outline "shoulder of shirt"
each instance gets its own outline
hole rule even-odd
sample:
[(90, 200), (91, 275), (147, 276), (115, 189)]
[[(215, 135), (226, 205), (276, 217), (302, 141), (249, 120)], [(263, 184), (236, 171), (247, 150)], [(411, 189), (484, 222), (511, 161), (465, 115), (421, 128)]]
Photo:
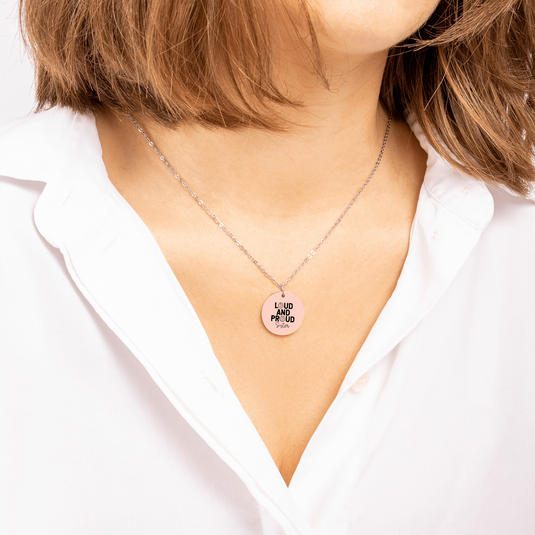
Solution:
[[(406, 118), (406, 121), (424, 149), (429, 153), (434, 153), (442, 162), (442, 163), (451, 168), (453, 172), (461, 176), (464, 176), (456, 170), (437, 153), (431, 146), (413, 114), (409, 114)], [(493, 185), (488, 186), (491, 193), (494, 193), (500, 191), (506, 193), (514, 199), (527, 202), (531, 201), (535, 203), (535, 184), (532, 184), (531, 190), (526, 197), (523, 197), (514, 191), (503, 185), (491, 184)], [(534, 151), (534, 166), (535, 164), (535, 149)]]
[(49, 110), (29, 115), (0, 126), (0, 175), (21, 180), (28, 180), (48, 183), (59, 179), (83, 146), (84, 122), (89, 126), (95, 121), (92, 117), (76, 114), (66, 109), (54, 108)]

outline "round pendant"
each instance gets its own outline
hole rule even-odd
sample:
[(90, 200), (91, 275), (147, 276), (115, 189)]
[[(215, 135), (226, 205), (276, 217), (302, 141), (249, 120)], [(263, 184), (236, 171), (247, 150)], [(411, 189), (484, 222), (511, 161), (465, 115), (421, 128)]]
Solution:
[(301, 325), (304, 319), (305, 311), (303, 303), (295, 294), (286, 291), (283, 298), (281, 292), (274, 293), (267, 298), (263, 305), (261, 313), (263, 323), (270, 332), (276, 335), (288, 335), (294, 333)]

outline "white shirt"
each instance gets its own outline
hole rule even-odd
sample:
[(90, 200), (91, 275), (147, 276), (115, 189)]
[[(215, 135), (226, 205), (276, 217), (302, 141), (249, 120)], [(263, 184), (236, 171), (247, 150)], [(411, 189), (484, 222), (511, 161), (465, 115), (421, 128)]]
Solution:
[(195, 312), (148, 229), (107, 178), (94, 118), (54, 109), (8, 125), (1, 137), (0, 177), (0, 533), (12, 535), (284, 535), (534, 535), (535, 526), (535, 203), (457, 173), (430, 148), (416, 123), (411, 126), (428, 155), (428, 165), (412, 229), (409, 252), (395, 290), (350, 369), (337, 396), (306, 449), (288, 489), (260, 437), (235, 396)]

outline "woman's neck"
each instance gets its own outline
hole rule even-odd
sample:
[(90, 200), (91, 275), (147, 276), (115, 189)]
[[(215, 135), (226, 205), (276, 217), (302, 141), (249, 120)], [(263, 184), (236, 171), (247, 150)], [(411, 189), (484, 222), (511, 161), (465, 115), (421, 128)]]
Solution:
[[(231, 206), (245, 213), (266, 212), (283, 216), (291, 209), (293, 215), (328, 212), (339, 209), (348, 201), (372, 169), (380, 150), (388, 118), (379, 103), (379, 93), (387, 52), (355, 58), (331, 54), (327, 68), (332, 88), (328, 89), (303, 68), (291, 68), (290, 57), (278, 70), (279, 81), (291, 98), (304, 103), (298, 107), (281, 107), (275, 111), (294, 125), (286, 133), (276, 133), (251, 128), (232, 129), (215, 128), (209, 129), (185, 124), (174, 131), (167, 130), (141, 117), (137, 118), (157, 146), (176, 170), (214, 209)], [(118, 121), (108, 116), (98, 120), (114, 129), (122, 144), (113, 152), (123, 173), (139, 173), (153, 181), (174, 179), (128, 120)], [(394, 124), (385, 156), (375, 180), (399, 167), (399, 160), (410, 143), (410, 132), (406, 125)]]

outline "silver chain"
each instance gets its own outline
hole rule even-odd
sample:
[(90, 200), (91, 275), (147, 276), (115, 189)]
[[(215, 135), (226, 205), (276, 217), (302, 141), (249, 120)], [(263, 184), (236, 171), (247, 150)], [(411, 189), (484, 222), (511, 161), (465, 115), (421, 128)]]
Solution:
[(201, 207), (254, 264), (260, 271), (278, 287), (283, 297), (285, 296), (284, 289), (287, 285), (314, 255), (321, 246), (340, 223), (349, 210), (353, 205), (370, 181), (381, 162), (387, 142), (392, 121), (392, 116), (390, 115), (379, 155), (374, 167), (366, 180), (332, 226), (283, 284), (278, 283), (274, 277), (256, 260), (233, 234), (204, 203), (173, 168), (157, 148), (131, 114), (127, 112), (127, 115), (158, 156), (161, 161), (165, 164), (175, 177)]

